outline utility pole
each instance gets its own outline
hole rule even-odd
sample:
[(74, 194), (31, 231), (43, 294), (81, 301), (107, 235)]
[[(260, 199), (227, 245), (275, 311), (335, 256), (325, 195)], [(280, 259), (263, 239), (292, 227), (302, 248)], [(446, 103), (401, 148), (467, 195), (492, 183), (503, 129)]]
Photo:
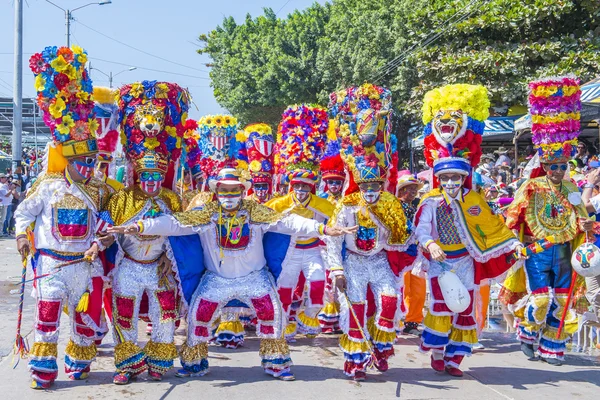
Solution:
[(23, 27), (23, 0), (14, 0), (15, 13), (14, 18), (15, 25), (14, 40), (14, 71), (13, 94), (13, 121), (12, 144), (12, 157), (13, 171), (21, 165), (22, 149), (22, 82), (23, 78), (22, 61), (23, 53), (22, 39)]
[(72, 18), (71, 15), (71, 11), (69, 10), (65, 10), (66, 26), (66, 47), (70, 48), (70, 22)]

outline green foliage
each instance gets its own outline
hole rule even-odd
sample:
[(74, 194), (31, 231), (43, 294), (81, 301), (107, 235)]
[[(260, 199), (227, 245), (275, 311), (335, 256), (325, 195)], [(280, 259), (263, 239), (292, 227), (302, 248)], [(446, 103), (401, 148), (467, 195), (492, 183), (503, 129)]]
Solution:
[[(213, 58), (212, 81), (215, 95), (220, 104), (245, 122), (265, 121), (276, 125), (284, 108), (290, 104), (304, 102), (326, 104), (330, 92), (351, 85), (357, 85), (367, 81), (392, 88), (396, 113), (395, 130), (401, 137), (407, 134), (409, 127), (420, 121), (422, 99), (425, 92), (434, 87), (450, 83), (481, 83), (488, 88), (494, 105), (526, 104), (527, 82), (538, 77), (572, 72), (584, 82), (597, 76), (600, 71), (600, 11), (595, 0), (334, 0), (329, 4), (312, 6), (303, 11), (297, 11), (282, 19), (277, 18), (270, 9), (265, 9), (265, 15), (252, 19), (249, 15), (241, 26), (231, 18), (226, 18), (221, 26), (201, 38), (207, 45), (201, 52)], [(402, 62), (386, 74), (381, 73), (389, 62), (400, 56)], [(440, 34), (433, 42), (423, 45), (436, 34)]]
[(319, 72), (316, 67), (317, 41), (323, 34), (329, 15), (329, 5), (321, 6), (316, 4), (304, 11), (296, 11), (284, 19), (277, 18), (271, 9), (264, 9), (264, 15), (253, 19), (248, 15), (244, 23), (238, 26), (231, 17), (224, 20), (222, 25), (207, 35), (201, 35), (199, 39), (207, 45), (198, 52), (209, 54), (213, 61), (213, 67), (210, 74), (215, 96), (218, 102), (244, 123), (260, 121), (269, 123), (276, 126), (285, 107), (291, 104), (305, 102), (315, 102), (319, 84)]

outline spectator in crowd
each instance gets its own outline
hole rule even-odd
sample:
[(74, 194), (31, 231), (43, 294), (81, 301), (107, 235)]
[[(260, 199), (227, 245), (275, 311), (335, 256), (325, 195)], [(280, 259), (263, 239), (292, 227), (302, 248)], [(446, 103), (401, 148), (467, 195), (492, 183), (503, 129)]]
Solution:
[(578, 143), (576, 152), (575, 159), (579, 159), (585, 165), (587, 165), (589, 157), (589, 152), (588, 147), (586, 143), (580, 140)]
[(20, 181), (13, 179), (10, 184), (10, 203), (8, 206), (5, 220), (3, 226), (3, 235), (7, 235), (11, 234), (14, 227), (14, 222), (13, 218), (14, 212), (19, 203), (20, 196), (21, 194), (19, 189), (20, 187)]
[(11, 203), (12, 196), (8, 181), (8, 177), (4, 174), (0, 174), (0, 226), (3, 226), (7, 215), (8, 208)]
[(504, 164), (509, 165), (509, 167), (512, 163), (512, 161), (508, 155), (509, 150), (508, 150), (503, 146), (501, 146), (493, 153), (498, 155), (498, 159), (496, 161), (495, 166), (498, 167)]

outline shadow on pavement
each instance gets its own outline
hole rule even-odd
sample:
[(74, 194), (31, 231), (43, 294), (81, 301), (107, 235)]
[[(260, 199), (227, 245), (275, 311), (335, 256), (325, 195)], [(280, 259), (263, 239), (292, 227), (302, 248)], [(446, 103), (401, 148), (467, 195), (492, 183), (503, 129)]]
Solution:
[(544, 384), (554, 386), (561, 381), (590, 383), (600, 387), (600, 370), (596, 369), (592, 370), (562, 371), (560, 366), (553, 370), (530, 369), (526, 368), (510, 367), (505, 368), (499, 367), (472, 367), (466, 372), (483, 384), (490, 385), (510, 385), (513, 389), (528, 390), (527, 386)]

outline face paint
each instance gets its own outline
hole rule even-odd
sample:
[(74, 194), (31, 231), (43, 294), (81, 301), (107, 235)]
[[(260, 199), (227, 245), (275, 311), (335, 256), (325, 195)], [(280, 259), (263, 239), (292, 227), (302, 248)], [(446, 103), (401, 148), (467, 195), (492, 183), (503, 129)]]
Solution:
[(449, 196), (453, 198), (457, 196), (461, 189), (463, 183), (463, 179), (461, 175), (456, 174), (449, 176), (444, 176), (440, 177), (440, 184), (445, 193)]
[(217, 199), (222, 208), (227, 211), (232, 211), (238, 208), (242, 198), (242, 190), (238, 188), (235, 189), (220, 191), (217, 192)]
[(369, 204), (375, 204), (379, 200), (381, 193), (382, 185), (376, 181), (372, 183), (364, 183), (359, 185), (360, 190), (362, 198)]
[(304, 203), (308, 198), (311, 192), (311, 188), (308, 184), (304, 183), (296, 183), (292, 185), (292, 189), (294, 193), (296, 198), (300, 203)]
[(140, 178), (140, 188), (147, 194), (152, 196), (158, 193), (162, 186), (163, 179), (163, 175), (159, 172), (155, 172), (143, 171), (140, 175), (139, 180)]
[(325, 183), (327, 183), (328, 189), (330, 193), (334, 195), (338, 195), (342, 190), (343, 181), (339, 180), (329, 180)]
[(259, 200), (263, 201), (267, 199), (269, 186), (268, 184), (256, 184), (258, 185), (254, 185), (253, 189), (256, 196)]
[(96, 157), (86, 157), (84, 158), (80, 158), (72, 161), (73, 166), (84, 179), (88, 179), (92, 176), (96, 162)]

